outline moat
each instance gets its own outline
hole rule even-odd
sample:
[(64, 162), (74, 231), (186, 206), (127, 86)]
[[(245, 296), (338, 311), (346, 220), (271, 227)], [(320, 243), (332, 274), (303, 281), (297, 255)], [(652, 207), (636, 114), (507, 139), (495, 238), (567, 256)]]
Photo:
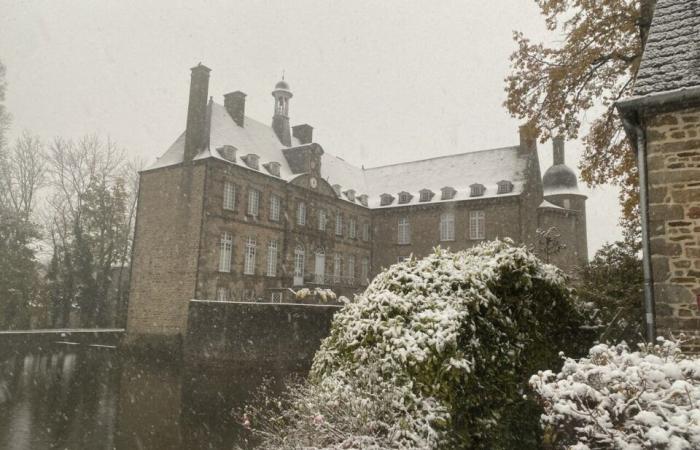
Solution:
[(121, 355), (113, 348), (55, 344), (43, 349), (29, 347), (19, 350), (0, 349), (0, 405), (0, 448), (8, 450), (77, 449), (226, 449), (251, 447), (249, 431), (240, 425), (240, 410), (264, 381), (280, 390), (281, 380), (292, 372), (288, 370), (253, 367), (204, 368), (169, 362), (146, 361)]

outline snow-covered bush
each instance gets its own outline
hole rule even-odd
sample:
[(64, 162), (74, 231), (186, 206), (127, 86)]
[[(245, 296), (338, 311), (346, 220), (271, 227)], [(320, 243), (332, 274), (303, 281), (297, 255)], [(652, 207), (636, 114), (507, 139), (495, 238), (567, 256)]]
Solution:
[[(291, 407), (278, 417), (278, 429), (268, 434), (268, 447), (291, 446), (325, 448), (353, 448), (355, 439), (364, 439), (363, 449), (371, 444), (384, 448), (407, 448), (498, 447), (495, 441), (508, 439), (502, 425), (516, 403), (521, 402), (530, 372), (556, 364), (558, 351), (567, 347), (567, 341), (578, 341), (580, 337), (570, 334), (580, 325), (580, 317), (571, 299), (564, 275), (557, 269), (538, 260), (532, 253), (507, 241), (492, 241), (462, 252), (452, 253), (438, 249), (426, 258), (409, 260), (392, 266), (375, 278), (366, 291), (347, 304), (335, 315), (330, 336), (325, 339), (313, 362), (307, 393), (291, 401)], [(530, 414), (529, 420), (537, 430), (537, 414)], [(318, 415), (325, 418), (319, 426), (311, 421)], [(313, 433), (303, 427), (316, 427)]]
[(632, 352), (626, 344), (611, 346), (600, 344), (591, 348), (588, 357), (577, 360), (566, 358), (561, 373), (541, 372), (531, 378), (530, 383), (539, 396), (546, 411), (541, 420), (556, 440), (557, 448), (572, 448), (578, 450), (609, 448), (626, 449), (663, 449), (676, 450), (700, 448), (700, 361), (698, 357), (683, 356), (677, 342), (660, 339), (657, 345), (640, 344), (638, 351)]

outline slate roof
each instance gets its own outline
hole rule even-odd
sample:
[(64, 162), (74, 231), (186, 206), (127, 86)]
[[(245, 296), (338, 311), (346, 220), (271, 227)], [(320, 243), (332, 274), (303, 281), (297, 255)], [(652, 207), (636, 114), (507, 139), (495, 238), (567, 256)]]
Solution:
[[(357, 167), (325, 151), (321, 158), (321, 175), (332, 185), (341, 185), (340, 191), (355, 190), (355, 198), (351, 200), (344, 194), (340, 196), (345, 200), (360, 205), (358, 196), (365, 194), (369, 195), (368, 204), (370, 208), (383, 208), (435, 202), (466, 200), (474, 198), (504, 197), (520, 194), (524, 188), (527, 157), (518, 153), (518, 146), (500, 148), (470, 152), (366, 169)], [(194, 159), (213, 158), (227, 160), (216, 150), (225, 145), (233, 145), (237, 150), (235, 164), (271, 176), (263, 165), (269, 162), (278, 162), (280, 166), (280, 178), (289, 182), (300, 174), (293, 174), (283, 153), (283, 149), (302, 145), (297, 139), (293, 137), (291, 147), (283, 146), (271, 127), (246, 116), (243, 127), (238, 126), (231, 118), (224, 106), (211, 101), (209, 105), (211, 117), (209, 148), (203, 150)], [(180, 136), (160, 158), (145, 170), (150, 170), (177, 164), (183, 161), (185, 138), (184, 131)], [(387, 193), (395, 197), (403, 190), (413, 195), (411, 202), (399, 204), (396, 198), (390, 205), (380, 206), (380, 194)], [(259, 158), (258, 170), (248, 167), (241, 157), (248, 154), (256, 154)], [(513, 185), (511, 193), (497, 194), (497, 183), (502, 180), (510, 181)], [(470, 185), (476, 183), (484, 185), (486, 189), (482, 196), (470, 198)], [(448, 200), (441, 200), (441, 190), (444, 186), (456, 189), (456, 195)], [(435, 194), (429, 202), (420, 202), (419, 191), (423, 189), (431, 189)]]
[(658, 0), (656, 6), (648, 39), (633, 91), (633, 96), (642, 96), (693, 87), (700, 86), (700, 0)]

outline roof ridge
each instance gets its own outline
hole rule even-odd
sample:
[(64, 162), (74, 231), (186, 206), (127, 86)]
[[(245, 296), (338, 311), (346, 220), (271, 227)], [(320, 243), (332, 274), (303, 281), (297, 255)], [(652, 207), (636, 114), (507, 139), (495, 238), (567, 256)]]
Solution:
[(401, 165), (405, 165), (415, 163), (417, 163), (434, 160), (453, 157), (486, 152), (509, 149), (516, 149), (519, 147), (516, 145), (514, 146), (507, 146), (480, 150), (467, 152), (457, 153), (446, 155), (437, 156), (429, 158), (396, 163), (366, 168), (364, 170), (368, 171), (370, 170)]

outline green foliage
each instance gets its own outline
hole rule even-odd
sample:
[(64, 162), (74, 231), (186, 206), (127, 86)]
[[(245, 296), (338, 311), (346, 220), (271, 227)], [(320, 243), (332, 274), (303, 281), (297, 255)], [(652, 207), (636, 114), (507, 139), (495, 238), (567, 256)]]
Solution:
[(607, 244), (597, 251), (593, 259), (580, 271), (577, 292), (581, 301), (592, 306), (594, 313), (594, 320), (600, 330), (598, 340), (605, 342), (618, 342), (623, 340), (631, 344), (643, 340), (643, 277), (642, 262), (639, 256), (639, 249), (635, 244), (627, 242), (616, 242), (611, 244)]
[[(463, 252), (451, 253), (439, 249), (425, 258), (396, 264), (377, 276), (366, 290), (335, 315), (330, 335), (314, 358), (309, 387), (313, 392), (291, 406), (275, 433), (281, 441), (270, 441), (269, 448), (291, 437), (302, 439), (301, 446), (340, 448), (371, 444), (383, 448), (510, 448), (517, 442), (539, 445), (541, 431), (535, 404), (523, 399), (530, 372), (559, 363), (558, 352), (584, 353), (589, 336), (581, 330), (584, 320), (575, 304), (563, 273), (552, 266), (543, 263), (525, 248), (513, 246), (511, 242), (493, 241)], [(323, 425), (311, 436), (301, 418), (315, 411), (325, 417)], [(329, 411), (329, 405), (317, 403), (324, 399), (342, 409)], [(343, 429), (342, 437), (330, 431)]]

